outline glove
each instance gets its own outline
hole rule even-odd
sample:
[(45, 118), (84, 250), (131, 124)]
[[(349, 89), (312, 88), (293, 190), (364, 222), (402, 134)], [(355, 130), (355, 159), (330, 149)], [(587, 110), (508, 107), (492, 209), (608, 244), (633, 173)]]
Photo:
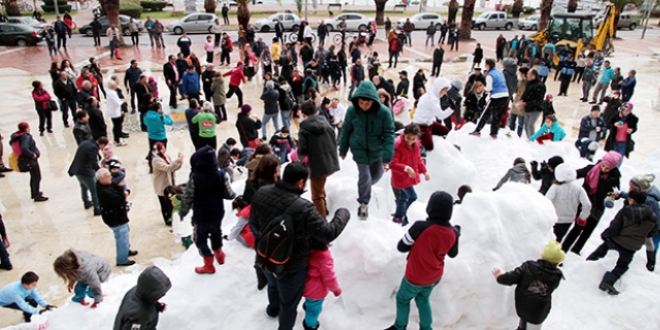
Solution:
[(536, 169), (538, 166), (538, 162), (536, 161), (531, 161), (530, 164), (533, 169)]
[(96, 309), (99, 303), (95, 302), (89, 307), (92, 309)]
[(160, 302), (156, 304), (156, 310), (159, 312), (164, 312), (166, 310), (167, 306), (168, 305), (164, 303), (160, 303)]
[(333, 293), (335, 297), (339, 297), (340, 296), (342, 292), (341, 288), (339, 288), (335, 290), (334, 289)]
[(586, 219), (583, 219), (579, 217), (577, 217), (576, 221), (578, 226), (583, 227), (586, 225), (587, 221)]
[(461, 226), (457, 225), (452, 226), (454, 227), (455, 231), (456, 231), (458, 236), (460, 236), (461, 232)]

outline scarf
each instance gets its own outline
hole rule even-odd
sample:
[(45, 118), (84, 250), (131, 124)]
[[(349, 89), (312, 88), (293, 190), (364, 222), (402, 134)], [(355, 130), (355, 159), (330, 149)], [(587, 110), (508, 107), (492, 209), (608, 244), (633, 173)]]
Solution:
[(597, 190), (599, 181), (601, 174), (601, 168), (600, 164), (603, 163), (607, 165), (612, 169), (616, 168), (620, 164), (622, 157), (620, 154), (614, 151), (609, 151), (601, 160), (601, 161), (594, 166), (587, 174), (585, 180), (589, 184), (590, 190), (589, 195), (594, 195)]

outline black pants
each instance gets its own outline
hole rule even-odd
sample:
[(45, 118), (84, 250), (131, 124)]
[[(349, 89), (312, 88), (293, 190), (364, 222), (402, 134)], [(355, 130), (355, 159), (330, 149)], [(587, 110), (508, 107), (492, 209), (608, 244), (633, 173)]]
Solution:
[(195, 93), (189, 93), (188, 96), (188, 100), (196, 99), (196, 100), (200, 101), (200, 95), (199, 91)]
[(324, 35), (319, 35), (319, 44), (321, 45), (325, 45), (325, 40), (326, 36)]
[[(348, 84), (347, 83), (347, 78), (346, 67), (341, 67), (342, 73), (342, 79), (343, 77), (344, 85)], [(398, 60), (398, 57), (397, 58)]]
[(211, 146), (215, 151), (217, 148), (217, 142), (216, 137), (203, 137), (199, 136), (197, 139), (198, 143), (198, 149), (208, 145), (209, 146)]
[(606, 239), (587, 259), (593, 261), (598, 260), (606, 256), (609, 250), (615, 250), (619, 253), (619, 257), (615, 266), (613, 269), (605, 274), (603, 279), (610, 284), (614, 284), (628, 269), (634, 255), (635, 251), (631, 251), (622, 247), (610, 239)]
[(195, 148), (195, 150), (197, 150), (199, 149), (198, 142), (199, 136), (199, 132), (195, 132), (189, 131), (190, 137), (193, 144)]
[(396, 68), (398, 61), (398, 52), (389, 50), (389, 61), (388, 68), (391, 67), (392, 67), (392, 58), (394, 58), (394, 68)]
[[(29, 296), (25, 298), (25, 300), (30, 306), (37, 308), (38, 304), (33, 298)], [(23, 314), (25, 322), (28, 323), (31, 321), (32, 314), (27, 312), (23, 311)], [(19, 306), (15, 303), (11, 304), (3, 307), (13, 309), (20, 310), (22, 311)]]
[[(593, 208), (590, 215), (587, 219), (586, 225), (582, 227), (575, 225), (570, 231), (562, 244), (562, 249), (566, 252), (570, 249), (573, 253), (579, 254), (584, 245), (590, 237), (597, 225), (603, 213), (603, 210)], [(600, 201), (601, 206), (603, 201)]]
[(140, 112), (140, 117), (139, 115), (140, 121), (141, 131), (143, 132), (147, 132), (147, 127), (144, 122), (144, 117), (146, 114), (146, 112)]
[(221, 38), (221, 34), (217, 33), (216, 32), (214, 42), (214, 46), (217, 47), (220, 45)]
[(159, 201), (160, 203), (161, 211), (163, 218), (164, 221), (167, 226), (171, 225), (172, 221), (171, 216), (172, 218), (173, 205), (171, 200), (166, 196), (158, 196)]
[(269, 272), (263, 271), (268, 281), (268, 296), (269, 304), (267, 307), (266, 312), (269, 316), (278, 317), (279, 325), (279, 329), (293, 329), (297, 315), (297, 309), (303, 293), (307, 275), (307, 270), (304, 268), (299, 271), (278, 273), (276, 276)]
[(230, 24), (230, 22), (228, 16), (223, 15), (223, 20), (224, 24)]
[(243, 104), (243, 94), (239, 86), (230, 85), (228, 93), (226, 94), (226, 98), (230, 98), (234, 95), (232, 94), (236, 94), (238, 98), (238, 105), (240, 108)]
[[(194, 236), (194, 240), (195, 244), (199, 251), (200, 255), (204, 257), (213, 256), (213, 251), (222, 248), (223, 244), (222, 232), (221, 227), (221, 221), (216, 224), (195, 225)], [(209, 249), (208, 244), (209, 238), (211, 241), (211, 246), (212, 250)], [(223, 214), (219, 216), (222, 218)]]
[(444, 44), (444, 43), (446, 36), (446, 31), (445, 33), (441, 33), (439, 38), (438, 41), (439, 44)]
[[(37, 109), (37, 111), (39, 119), (39, 131), (43, 133), (45, 128), (49, 131), (53, 130), (52, 129), (52, 111), (50, 110), (43, 110)], [(67, 110), (62, 109), (65, 111)]]
[(139, 33), (137, 32), (131, 32), (131, 39), (132, 43), (134, 46), (139, 44)]
[(95, 46), (101, 46), (101, 41), (100, 34), (97, 33), (93, 35), (94, 43)]
[(475, 132), (480, 132), (485, 125), (489, 118), (491, 118), (490, 131), (490, 136), (497, 136), (499, 129), (499, 125), (500, 119), (507, 104), (510, 98), (507, 97), (500, 97), (502, 98), (490, 99), (488, 102), (475, 130)]
[(567, 95), (567, 91), (569, 87), (571, 81), (572, 75), (568, 74), (564, 74), (562, 73), (560, 77), (561, 82), (560, 83), (560, 89), (559, 94), (562, 95)]
[(553, 231), (556, 237), (556, 241), (561, 242), (564, 237), (570, 228), (571, 227), (571, 223), (556, 223), (553, 228)]
[(276, 33), (276, 36), (280, 43), (283, 45), (285, 44), (285, 42), (283, 38), (283, 33)]
[(66, 45), (66, 35), (57, 35), (57, 49), (59, 50), (62, 45), (66, 51), (67, 48)]
[(442, 62), (438, 63), (433, 63), (432, 71), (431, 76), (433, 76), (438, 77), (440, 73), (442, 64)]
[(153, 157), (152, 152), (154, 144), (158, 143), (156, 142), (162, 142), (164, 145), (166, 149), (167, 145), (167, 139), (161, 141), (150, 139), (148, 139), (149, 143), (149, 151), (147, 156), (146, 159), (148, 162), (150, 170), (150, 174), (151, 173), (153, 172), (152, 157)]
[(207, 63), (212, 64), (214, 55), (214, 52), (206, 52), (206, 61)]
[(228, 120), (227, 115), (225, 104), (221, 104), (223, 105), (215, 106), (214, 105), (214, 109), (216, 114), (219, 118), (220, 121), (226, 121)]
[(111, 119), (113, 126), (112, 130), (113, 134), (114, 142), (119, 144), (120, 140), (120, 139), (123, 135), (122, 127), (123, 125), (123, 116), (122, 116), (115, 118), (111, 118)]
[(561, 71), (563, 67), (563, 62), (560, 62), (557, 67), (555, 73), (554, 79), (556, 82), (557, 78), (561, 72)]
[(130, 86), (130, 94), (131, 98), (130, 102), (131, 108), (133, 111), (136, 109), (136, 103), (140, 103), (137, 101), (136, 102), (137, 97), (136, 96), (136, 92), (134, 86)]
[(210, 102), (211, 100), (211, 98), (213, 94), (209, 89), (208, 91), (205, 87), (204, 92), (204, 97), (206, 101)]
[(168, 88), (170, 92), (169, 102), (169, 106), (172, 108), (176, 108), (177, 106), (176, 93), (177, 95), (177, 84), (176, 82), (172, 82), (169, 86), (168, 84)]
[(227, 50), (223, 49), (221, 53), (220, 64), (223, 64), (226, 60), (227, 65), (230, 65), (230, 52)]
[(582, 79), (584, 72), (584, 67), (576, 67), (575, 72), (573, 76), (573, 80), (571, 81), (579, 83)]
[(30, 175), (30, 179), (31, 197), (33, 199), (39, 196), (40, 192), (40, 188), (41, 174), (39, 165), (37, 160), (35, 159), (31, 161), (31, 166), (29, 171)]

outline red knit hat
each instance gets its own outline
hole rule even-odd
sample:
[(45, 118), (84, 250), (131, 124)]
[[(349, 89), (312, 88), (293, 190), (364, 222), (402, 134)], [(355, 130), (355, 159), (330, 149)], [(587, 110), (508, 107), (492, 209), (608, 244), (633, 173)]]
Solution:
[(18, 125), (18, 130), (21, 132), (26, 132), (29, 128), (29, 124), (26, 122), (20, 122)]

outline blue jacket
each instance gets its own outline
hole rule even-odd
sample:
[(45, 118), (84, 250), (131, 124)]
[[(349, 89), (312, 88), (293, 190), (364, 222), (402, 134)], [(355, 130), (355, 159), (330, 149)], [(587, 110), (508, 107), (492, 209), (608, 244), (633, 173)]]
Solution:
[(573, 60), (569, 61), (568, 60), (564, 62), (564, 63), (561, 70), (561, 73), (565, 75), (573, 75), (577, 66), (577, 63), (574, 61)]
[(615, 75), (614, 71), (615, 70), (611, 67), (607, 68), (604, 68), (603, 72), (601, 76), (600, 82), (609, 84)]
[(553, 141), (559, 141), (563, 139), (566, 135), (565, 131), (563, 129), (559, 124), (559, 121), (555, 121), (549, 129), (544, 122), (540, 129), (532, 136), (530, 138), (531, 141), (535, 141), (540, 135), (547, 133), (552, 133), (554, 136)]
[(163, 141), (167, 138), (165, 129), (164, 125), (172, 125), (173, 121), (169, 115), (165, 114), (162, 115), (156, 111), (149, 110), (145, 115), (144, 118), (145, 125), (147, 126), (148, 138), (152, 140)]
[(25, 289), (20, 281), (18, 281), (6, 285), (0, 289), (0, 306), (7, 306), (15, 303), (22, 311), (37, 315), (40, 311), (36, 308), (28, 304), (25, 300), (28, 297), (30, 297), (41, 306), (44, 307), (48, 304), (39, 294), (37, 289), (29, 290)]
[(581, 119), (581, 123), (580, 124), (578, 140), (583, 139), (581, 138), (589, 137), (589, 133), (599, 127), (602, 129), (597, 134), (596, 141), (600, 141), (605, 137), (605, 133), (607, 130), (607, 126), (603, 118), (599, 116), (597, 119), (597, 123), (595, 127), (592, 124), (591, 116), (587, 115)]
[(138, 81), (142, 73), (141, 69), (139, 67), (134, 69), (130, 67), (126, 70), (124, 82), (125, 86), (128, 82), (128, 87), (129, 85), (132, 89)]
[(195, 71), (192, 72), (194, 73), (186, 72), (183, 75), (181, 84), (182, 94), (187, 95), (191, 93), (199, 93), (200, 89), (200, 79), (198, 73)]
[(623, 80), (621, 90), (622, 95), (622, 99), (624, 102), (629, 101), (633, 94), (636, 83), (636, 77), (632, 76), (634, 77), (628, 77)]
[(508, 95), (508, 89), (505, 78), (502, 72), (494, 68), (493, 67), (490, 71), (489, 69), (488, 76), (492, 77), (492, 82), (493, 84), (492, 89), (490, 93), (490, 95), (494, 95), (498, 93), (502, 93), (506, 92)]
[(199, 125), (197, 124), (192, 123), (192, 118), (200, 112), (200, 109), (185, 109), (185, 114), (188, 125), (189, 130), (193, 136), (198, 136), (199, 134)]
[[(547, 43), (543, 48), (542, 52), (543, 54), (548, 53), (550, 54), (550, 58), (552, 58), (554, 55), (556, 51), (555, 45), (551, 43)], [(548, 52), (545, 50), (550, 49), (551, 51), (552, 52)]]

